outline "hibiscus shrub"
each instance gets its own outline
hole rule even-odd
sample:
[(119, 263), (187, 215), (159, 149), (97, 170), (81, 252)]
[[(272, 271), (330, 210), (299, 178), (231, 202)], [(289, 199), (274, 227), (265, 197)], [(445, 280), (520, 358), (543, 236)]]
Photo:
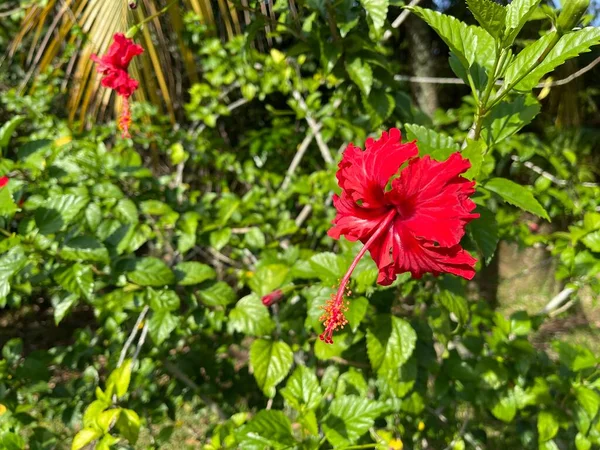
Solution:
[[(58, 69), (39, 75), (27, 96), (15, 88), (2, 93), (0, 140), (0, 288), (2, 360), (0, 364), (0, 449), (60, 449), (201, 448), (208, 449), (589, 449), (600, 445), (600, 357), (586, 346), (542, 333), (551, 315), (566, 315), (580, 293), (600, 294), (600, 188), (598, 184), (597, 132), (562, 132), (536, 117), (543, 107), (532, 92), (555, 68), (600, 43), (600, 28), (580, 27), (588, 2), (576, 0), (559, 12), (534, 0), (515, 0), (506, 7), (489, 0), (467, 0), (474, 25), (431, 9), (408, 7), (413, 20), (424, 20), (450, 49), (450, 67), (471, 91), (452, 109), (429, 118), (414, 105), (402, 80), (393, 78), (402, 69), (400, 41), (386, 21), (387, 2), (304, 4), (292, 15), (282, 5), (272, 5), (281, 24), (262, 36), (263, 15), (254, 16), (244, 33), (223, 44), (191, 13), (186, 15), (184, 35), (202, 80), (192, 85), (177, 127), (154, 106), (136, 100), (139, 84), (131, 70), (144, 50), (138, 27), (116, 36), (102, 56), (91, 56), (106, 94), (113, 94), (120, 119), (115, 124), (69, 122), (62, 106), (64, 75)], [(544, 308), (522, 308), (518, 291), (510, 313), (504, 313), (485, 287), (496, 272), (500, 242), (547, 249), (561, 290)], [(522, 30), (537, 38), (522, 45)], [(7, 85), (21, 73), (11, 66)]]

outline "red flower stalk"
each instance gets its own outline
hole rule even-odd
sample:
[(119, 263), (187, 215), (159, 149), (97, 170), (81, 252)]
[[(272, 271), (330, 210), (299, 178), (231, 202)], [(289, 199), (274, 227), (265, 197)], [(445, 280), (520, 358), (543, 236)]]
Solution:
[(133, 57), (143, 53), (143, 48), (132, 41), (119, 32), (113, 36), (114, 41), (110, 47), (107, 54), (101, 57), (94, 54), (90, 58), (98, 64), (97, 71), (103, 75), (101, 84), (106, 87), (114, 90), (123, 100), (123, 108), (119, 122), (119, 126), (122, 131), (123, 138), (130, 137), (129, 130), (131, 119), (129, 104), (129, 98), (139, 86), (138, 81), (130, 77), (128, 73), (128, 67)]
[(262, 297), (262, 304), (268, 307), (274, 304), (279, 302), (283, 298), (284, 292), (280, 289), (278, 289)]
[(0, 188), (1, 188), (5, 187), (8, 183), (9, 182), (9, 178), (7, 176), (3, 176), (1, 177), (0, 178)]
[(459, 245), (465, 231), (465, 225), (480, 215), (471, 212), (476, 206), (469, 196), (475, 192), (475, 183), (459, 176), (470, 168), (470, 162), (456, 152), (443, 162), (431, 160), (429, 156), (419, 157), (416, 142), (402, 144), (400, 130), (392, 129), (383, 133), (379, 140), (367, 139), (365, 152), (351, 144), (345, 151), (336, 176), (343, 193), (333, 198), (337, 213), (328, 234), (337, 240), (343, 235), (350, 241), (361, 241), (364, 245), (341, 280), (337, 293), (328, 301), (322, 318), (325, 329), (319, 338), (331, 344), (333, 332), (347, 323), (343, 313), (347, 308), (344, 296), (351, 274), (361, 258), (369, 251), (379, 270), (377, 284), (390, 285), (399, 273), (410, 272), (413, 278), (421, 278), (424, 273), (451, 273), (467, 279), (473, 279), (476, 260)]

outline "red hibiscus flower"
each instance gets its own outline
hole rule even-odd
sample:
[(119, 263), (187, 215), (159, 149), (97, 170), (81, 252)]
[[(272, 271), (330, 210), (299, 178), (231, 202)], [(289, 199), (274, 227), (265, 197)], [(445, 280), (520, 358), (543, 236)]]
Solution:
[(114, 90), (123, 100), (123, 109), (119, 121), (119, 125), (123, 132), (123, 137), (129, 137), (129, 126), (131, 122), (131, 118), (128, 99), (132, 95), (139, 85), (138, 81), (130, 77), (128, 73), (128, 67), (133, 57), (140, 54), (144, 51), (142, 47), (136, 44), (130, 39), (126, 38), (124, 34), (118, 33), (113, 36), (114, 41), (110, 47), (107, 54), (101, 57), (94, 54), (90, 58), (98, 64), (97, 71), (103, 75), (101, 84), (106, 87)]
[(3, 176), (1, 177), (0, 178), (0, 188), (1, 188), (5, 187), (8, 183), (9, 182), (9, 178), (7, 176)]
[(364, 254), (369, 251), (379, 270), (377, 282), (381, 285), (390, 285), (399, 273), (408, 272), (415, 278), (421, 278), (424, 273), (450, 273), (469, 279), (473, 278), (475, 259), (459, 245), (465, 231), (465, 225), (480, 215), (471, 212), (476, 206), (469, 196), (475, 192), (474, 182), (459, 176), (470, 168), (470, 162), (454, 152), (445, 162), (433, 161), (429, 156), (419, 157), (415, 142), (402, 144), (400, 130), (392, 129), (383, 133), (379, 140), (367, 139), (365, 152), (351, 144), (345, 151), (337, 173), (338, 182), (342, 190), (341, 196), (333, 197), (337, 213), (328, 234), (338, 240), (342, 235), (351, 241), (361, 241), (364, 245), (342, 279), (337, 293), (328, 301), (322, 319), (326, 328), (319, 338), (331, 344), (333, 331), (346, 325), (344, 293), (352, 272)]

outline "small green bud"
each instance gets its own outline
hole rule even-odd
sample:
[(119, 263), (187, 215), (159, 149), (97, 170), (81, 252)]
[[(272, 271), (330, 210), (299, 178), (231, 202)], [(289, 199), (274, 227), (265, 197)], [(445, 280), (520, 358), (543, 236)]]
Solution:
[(125, 35), (128, 39), (132, 39), (140, 30), (142, 28), (138, 25), (135, 25), (130, 28), (127, 31)]
[(589, 6), (591, 0), (563, 0), (564, 5), (557, 21), (557, 28), (560, 35), (570, 31), (579, 23)]

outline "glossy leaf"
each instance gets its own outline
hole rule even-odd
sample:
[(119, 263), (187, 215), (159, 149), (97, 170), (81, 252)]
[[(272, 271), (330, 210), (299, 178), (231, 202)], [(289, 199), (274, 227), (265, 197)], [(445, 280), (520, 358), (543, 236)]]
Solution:
[(547, 213), (535, 198), (532, 193), (523, 186), (517, 184), (510, 180), (502, 178), (493, 178), (484, 185), (486, 189), (497, 194), (505, 201), (526, 211), (545, 219), (550, 220)]

